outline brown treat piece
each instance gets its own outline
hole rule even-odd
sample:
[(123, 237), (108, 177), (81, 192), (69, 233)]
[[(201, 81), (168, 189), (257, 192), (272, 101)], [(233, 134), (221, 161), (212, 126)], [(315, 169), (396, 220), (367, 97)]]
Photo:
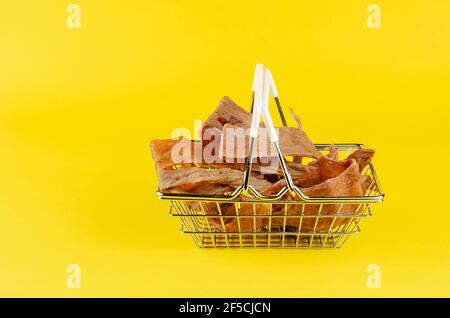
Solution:
[[(346, 170), (348, 167), (348, 161), (338, 161), (330, 159), (326, 156), (322, 156), (310, 165), (305, 165), (287, 162), (287, 166), (295, 185), (307, 188), (325, 181), (325, 180), (336, 177)], [(280, 191), (286, 184), (284, 178), (278, 182), (272, 185), (272, 190), (266, 189), (269, 194), (274, 194)], [(282, 177), (281, 169), (276, 172)]]
[(290, 108), (290, 111), (292, 116), (295, 120), (297, 123), (298, 128), (302, 128), (302, 124), (300, 119), (298, 115), (296, 114), (292, 108)]
[[(291, 107), (290, 110), (291, 114), (297, 123), (297, 127), (301, 129), (302, 129), (302, 124), (299, 117), (294, 111)], [(296, 163), (301, 163), (303, 158), (300, 156), (293, 156), (293, 162)]]
[(375, 185), (373, 183), (374, 180), (373, 179), (370, 175), (363, 175), (365, 176), (361, 176), (360, 179), (363, 191), (364, 195), (365, 194), (367, 190), (371, 190), (373, 189)]
[[(194, 163), (200, 161), (201, 158), (194, 158), (195, 151), (195, 147), (200, 145), (190, 140), (180, 138), (178, 139), (174, 139), (152, 140), (150, 146), (157, 171), (160, 170), (168, 170), (173, 169), (174, 165), (179, 165), (181, 167), (192, 167)], [(172, 151), (175, 146), (179, 147), (180, 151), (183, 149), (189, 149), (189, 152), (185, 162), (174, 162), (173, 157)]]
[[(248, 134), (248, 130), (244, 131), (242, 127), (238, 127), (231, 124), (224, 124), (220, 144), (220, 151), (219, 156), (224, 158), (228, 162), (241, 162), (248, 157), (249, 152), (250, 138)], [(281, 151), (284, 156), (296, 156), (312, 158), (319, 158), (321, 155), (314, 145), (303, 130), (299, 128), (285, 127), (278, 127), (278, 131)], [(264, 158), (277, 157), (276, 151), (265, 128), (260, 128), (257, 142), (255, 144), (254, 158)], [(239, 129), (241, 129), (245, 135), (239, 134)], [(238, 134), (239, 138), (235, 136)]]
[[(308, 188), (301, 188), (302, 192), (309, 197), (334, 197), (357, 196), (363, 196), (363, 190), (361, 184), (358, 164), (353, 160), (346, 161), (347, 169), (336, 177), (327, 180), (321, 183)], [(307, 204), (291, 204), (286, 211), (287, 216), (300, 216), (304, 205), (304, 215), (316, 215), (320, 213), (321, 215), (336, 214), (338, 212), (343, 215), (355, 215), (359, 206), (358, 204), (345, 204), (340, 211), (339, 211), (341, 204), (324, 204), (320, 210), (320, 204)], [(301, 232), (311, 232), (315, 229), (316, 232), (329, 232), (333, 217), (320, 219), (303, 217), (301, 228)], [(299, 227), (299, 217), (287, 217), (286, 225)], [(349, 222), (351, 218), (336, 218), (333, 228)], [(284, 186), (282, 181), (280, 181), (278, 187), (273, 185), (270, 187), (271, 191), (277, 191)], [(285, 213), (284, 209), (274, 209), (273, 214), (283, 216)], [(271, 225), (281, 225), (284, 221), (281, 219), (274, 219)], [(300, 200), (299, 196), (293, 197), (288, 195), (286, 200)], [(315, 226), (317, 220), (317, 226)]]
[[(219, 103), (219, 104), (212, 114), (209, 116), (203, 124), (202, 129), (201, 135), (202, 139), (205, 131), (210, 128), (215, 128), (222, 132), (223, 126), (228, 123), (232, 124), (238, 127), (248, 128), (251, 124), (252, 114), (242, 108), (233, 101), (227, 96), (223, 96)], [(204, 146), (211, 141), (204, 140)]]
[[(250, 218), (233, 218), (232, 221), (226, 224), (226, 232), (240, 232), (242, 233), (247, 232), (261, 232), (263, 224), (264, 218), (259, 218), (254, 217)], [(269, 204), (257, 203), (259, 204), (249, 203), (240, 203), (240, 207), (238, 210), (239, 215), (263, 215), (269, 213)]]
[(356, 160), (359, 166), (359, 169), (361, 173), (368, 164), (369, 164), (373, 157), (375, 153), (375, 150), (371, 149), (357, 149), (359, 150), (355, 150), (352, 154), (347, 157), (347, 159), (352, 159)]
[[(210, 195), (212, 191), (215, 194), (219, 194), (214, 188), (216, 187), (220, 188), (219, 193), (223, 189), (232, 190), (243, 184), (243, 176), (242, 171), (226, 168), (211, 170), (194, 167), (190, 168), (173, 170), (162, 170), (158, 173), (159, 181), (159, 188), (162, 193), (192, 193)], [(261, 176), (250, 179), (252, 186), (259, 191), (268, 187), (271, 183), (267, 181)], [(208, 189), (209, 192), (204, 191)]]
[(333, 145), (334, 144), (330, 145), (329, 149), (329, 153), (328, 153), (327, 157), (333, 160), (338, 160), (338, 152), (335, 146)]

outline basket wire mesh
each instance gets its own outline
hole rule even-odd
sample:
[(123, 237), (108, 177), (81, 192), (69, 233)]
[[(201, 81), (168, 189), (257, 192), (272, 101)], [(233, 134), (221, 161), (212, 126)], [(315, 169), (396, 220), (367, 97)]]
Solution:
[[(180, 218), (182, 232), (190, 235), (198, 247), (217, 248), (222, 247), (239, 248), (339, 248), (345, 243), (349, 236), (360, 232), (360, 221), (364, 218), (372, 217), (371, 206), (373, 202), (364, 202), (364, 200), (340, 203), (320, 202), (307, 203), (300, 201), (288, 201), (277, 200), (269, 202), (256, 199), (246, 200), (214, 201), (210, 198), (197, 200), (192, 197), (188, 200), (180, 199), (170, 199), (170, 214)], [(372, 181), (362, 198), (379, 199), (382, 193), (375, 172), (374, 166), (371, 164), (363, 171), (362, 175), (371, 177)], [(238, 226), (238, 231), (232, 232), (226, 232), (211, 225), (209, 219), (218, 219), (224, 229), (225, 223), (236, 219)], [(347, 156), (353, 149), (361, 149), (362, 145), (355, 144), (351, 145), (334, 144), (336, 148)], [(295, 204), (301, 213), (295, 215), (286, 213), (274, 215), (273, 211), (275, 206), (285, 212)], [(241, 232), (241, 223), (243, 219), (249, 219), (253, 221), (253, 231)], [(242, 204), (252, 204), (254, 214), (240, 215), (239, 212), (242, 208)], [(224, 204), (233, 204), (236, 215), (224, 215), (222, 211)], [(217, 206), (217, 215), (208, 214), (204, 206), (213, 203)], [(256, 214), (257, 205), (268, 205), (268, 214)], [(329, 214), (321, 214), (327, 205), (333, 205), (337, 213)], [(306, 215), (305, 210), (311, 205), (315, 205), (317, 213)], [(256, 223), (257, 219), (264, 219), (264, 225), (262, 230), (256, 230)], [(319, 149), (327, 149), (329, 145), (315, 145)], [(341, 213), (345, 206), (346, 214)], [(347, 208), (351, 205), (351, 209)]]

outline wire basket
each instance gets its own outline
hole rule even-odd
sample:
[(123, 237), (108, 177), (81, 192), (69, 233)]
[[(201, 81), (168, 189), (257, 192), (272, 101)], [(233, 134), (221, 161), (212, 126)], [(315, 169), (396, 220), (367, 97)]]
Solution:
[[(362, 171), (362, 175), (370, 177), (371, 182), (363, 196), (353, 197), (308, 197), (293, 183), (278, 143), (278, 135), (269, 134), (275, 147), (283, 174), (287, 185), (276, 195), (262, 195), (249, 183), (254, 147), (258, 132), (260, 116), (262, 115), (269, 132), (275, 132), (268, 108), (269, 87), (276, 102), (283, 124), (287, 126), (270, 71), (262, 70), (262, 66), (258, 65), (256, 70), (253, 88), (252, 107), (253, 118), (250, 133), (250, 147), (243, 178), (243, 184), (229, 195), (217, 196), (186, 194), (157, 193), (159, 198), (170, 201), (170, 214), (180, 218), (182, 232), (190, 235), (198, 247), (210, 248), (340, 248), (351, 235), (359, 233), (361, 220), (372, 216), (371, 204), (382, 202), (384, 197), (375, 169), (371, 163)], [(334, 144), (340, 159), (344, 159), (354, 150), (365, 148), (362, 144)], [(315, 144), (316, 148), (322, 152), (329, 151), (331, 144)], [(236, 224), (231, 231), (224, 224)]]

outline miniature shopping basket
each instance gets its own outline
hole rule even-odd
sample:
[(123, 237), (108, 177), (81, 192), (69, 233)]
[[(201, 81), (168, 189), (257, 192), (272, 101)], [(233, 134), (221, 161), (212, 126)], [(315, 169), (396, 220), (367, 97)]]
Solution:
[[(363, 196), (353, 197), (308, 197), (294, 184), (287, 168), (285, 159), (281, 152), (278, 137), (268, 109), (269, 93), (274, 97), (283, 125), (287, 126), (272, 76), (269, 70), (258, 63), (253, 82), (252, 107), (252, 124), (250, 130), (249, 151), (243, 176), (243, 184), (230, 195), (216, 196), (185, 194), (157, 193), (159, 198), (170, 201), (170, 214), (180, 218), (182, 232), (190, 235), (199, 247), (272, 248), (340, 248), (352, 234), (359, 233), (361, 219), (371, 217), (371, 204), (382, 202), (384, 197), (374, 166), (370, 163), (361, 174), (370, 177), (371, 182)], [(261, 195), (250, 183), (250, 179), (255, 141), (257, 137), (261, 114), (276, 152), (287, 185), (276, 195)], [(360, 144), (334, 144), (340, 159), (345, 159), (353, 150), (365, 148)], [(237, 223), (237, 228), (232, 231), (226, 231), (225, 223), (231, 220)], [(315, 144), (316, 148), (321, 152), (329, 151), (331, 144)], [(249, 219), (253, 224), (252, 230), (242, 230), (242, 225), (245, 221), (248, 226)], [(212, 226), (212, 220), (221, 223), (222, 227)], [(234, 214), (225, 213), (224, 209), (234, 209)], [(262, 219), (264, 226), (257, 229), (257, 225)], [(212, 205), (214, 209), (214, 215), (208, 212)]]

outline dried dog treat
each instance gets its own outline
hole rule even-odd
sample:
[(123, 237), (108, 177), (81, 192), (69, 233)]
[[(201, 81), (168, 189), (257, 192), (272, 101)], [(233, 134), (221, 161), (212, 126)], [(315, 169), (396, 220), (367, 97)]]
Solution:
[(300, 119), (299, 117), (292, 108), (290, 108), (290, 112), (292, 116), (295, 120), (297, 123), (298, 128), (302, 128), (302, 124)]
[(346, 170), (348, 166), (348, 161), (339, 161), (331, 159), (325, 156), (322, 156), (312, 164), (310, 167), (316, 168), (319, 172), (321, 178), (321, 182), (322, 182), (328, 179), (333, 178), (338, 176)]
[[(226, 232), (259, 232), (262, 230), (264, 218), (260, 217), (255, 217), (251, 218), (232, 218), (232, 221), (226, 224)], [(252, 203), (247, 203), (243, 202), (245, 203), (240, 203), (240, 207), (237, 212), (240, 215), (266, 215), (269, 213), (270, 205), (268, 204), (260, 203), (256, 204)], [(235, 211), (235, 215), (237, 215)]]
[[(322, 156), (310, 165), (305, 165), (288, 162), (286, 163), (290, 174), (295, 185), (299, 187), (310, 187), (320, 183), (328, 179), (336, 177), (346, 170), (349, 162), (332, 160), (325, 156)], [(286, 186), (285, 180), (284, 179), (275, 184), (272, 185), (273, 191), (268, 190), (269, 193), (276, 193), (282, 188)], [(276, 172), (281, 176), (282, 176), (281, 168)]]
[(358, 162), (360, 172), (362, 172), (367, 165), (369, 164), (373, 157), (375, 153), (375, 150), (369, 149), (357, 149), (359, 150), (355, 150), (352, 154), (347, 157), (347, 159), (354, 159)]
[[(189, 202), (188, 205), (192, 210), (203, 211), (210, 216), (223, 216), (220, 218), (213, 217), (208, 217), (207, 220), (212, 227), (221, 231), (228, 232), (260, 232), (263, 224), (263, 218), (242, 218), (230, 217), (228, 216), (245, 215), (250, 215), (267, 214), (269, 210), (269, 204), (258, 204), (242, 202), (238, 204), (234, 203), (212, 202), (203, 202), (201, 206), (196, 202)], [(240, 197), (241, 201), (244, 198)]]
[[(221, 151), (225, 150), (224, 129), (229, 128), (235, 130), (239, 128), (243, 129), (244, 131), (250, 127), (252, 115), (232, 101), (229, 97), (226, 96), (221, 99), (218, 106), (203, 124), (201, 136), (203, 140), (203, 148), (210, 143), (209, 138), (204, 138), (205, 132), (209, 129), (217, 129), (217, 135), (221, 134), (222, 138), (220, 148)], [(296, 115), (299, 128), (285, 127), (278, 128), (279, 130), (280, 147), (284, 155), (301, 156), (312, 158), (317, 158), (321, 155), (315, 148), (313, 144), (301, 127), (301, 123)], [(239, 156), (239, 152), (234, 148), (227, 151), (223, 152), (222, 157), (237, 159), (238, 158), (245, 158), (248, 154), (248, 136), (247, 138), (244, 154)], [(271, 150), (270, 138), (266, 137), (267, 145), (264, 145), (266, 149)], [(276, 156), (276, 153), (268, 153), (268, 156)]]
[[(343, 173), (336, 177), (327, 180), (322, 183), (309, 188), (301, 189), (306, 196), (313, 197), (334, 197), (357, 196), (363, 196), (363, 191), (360, 181), (359, 168), (356, 162), (352, 160), (348, 168)], [(323, 215), (339, 213), (345, 215), (355, 215), (359, 206), (358, 204), (346, 204), (342, 205), (342, 210), (340, 204), (324, 204), (320, 211), (320, 205), (316, 204), (315, 205), (307, 204), (304, 211), (305, 215), (312, 214), (318, 214), (319, 212)], [(318, 221), (317, 224), (316, 231), (324, 231), (329, 229), (333, 218), (325, 218)], [(314, 221), (311, 219), (305, 221), (302, 226), (302, 231), (310, 231), (314, 230)], [(335, 227), (346, 223), (351, 220), (348, 218), (336, 218), (334, 225)]]
[[(315, 161), (308, 165), (286, 161), (287, 169), (298, 186), (302, 186), (307, 187), (321, 182), (329, 178), (336, 176), (344, 171), (346, 167), (344, 162), (331, 159), (325, 156), (321, 156)], [(256, 162), (252, 164), (252, 172), (264, 175), (271, 175), (271, 177), (276, 176), (280, 179), (284, 177), (277, 158), (274, 165), (271, 163), (264, 163)], [(204, 167), (217, 168), (228, 168), (237, 169), (243, 171), (245, 170), (245, 163), (213, 163), (211, 164), (203, 164)], [(254, 161), (258, 161), (258, 159), (254, 159)]]
[[(209, 202), (202, 202), (201, 207), (198, 203), (197, 206), (193, 207), (194, 210), (207, 212), (205, 213), (210, 216), (220, 215), (225, 216), (230, 215), (235, 215), (235, 212), (233, 212), (234, 207), (234, 203)], [(220, 218), (214, 218), (208, 217), (207, 220), (210, 226), (224, 232), (224, 228), (228, 223), (232, 222), (232, 219), (224, 217)]]
[(329, 149), (329, 153), (328, 153), (327, 157), (334, 160), (338, 160), (338, 152), (335, 146), (333, 145), (334, 144), (330, 145)]
[(205, 139), (205, 132), (209, 129), (214, 129), (218, 131), (213, 134), (221, 135), (219, 133), (223, 130), (223, 126), (228, 123), (232, 124), (237, 127), (249, 128), (251, 124), (252, 114), (242, 108), (234, 102), (227, 96), (225, 96), (220, 100), (219, 104), (212, 114), (209, 116), (203, 124), (201, 133), (201, 137), (203, 140), (203, 146), (205, 146), (210, 142), (209, 138)]
[[(243, 184), (243, 176), (242, 171), (225, 168), (214, 170), (204, 169), (196, 167), (191, 167), (191, 168), (171, 170), (162, 170), (158, 172), (159, 182), (159, 188), (162, 193), (196, 193), (211, 194), (211, 191), (218, 192), (223, 196), (223, 190), (233, 190)], [(269, 186), (270, 182), (266, 181), (263, 177), (256, 178), (252, 178), (252, 185), (259, 191)], [(213, 188), (218, 187), (218, 191)], [(208, 189), (209, 192), (204, 191)]]
[[(302, 129), (302, 124), (299, 117), (298, 116), (291, 107), (290, 110), (292, 116), (295, 120), (297, 123), (297, 127), (301, 129)], [(302, 156), (295, 155), (294, 157), (293, 155), (293, 161), (291, 162), (297, 163), (301, 163), (303, 158)]]
[(367, 193), (366, 192), (368, 189), (371, 190), (374, 188), (373, 179), (370, 175), (364, 175), (360, 177), (361, 185), (362, 185), (363, 193)]
[(233, 126), (249, 128), (251, 124), (252, 114), (242, 108), (233, 101), (227, 96), (223, 96), (219, 103), (219, 104), (212, 114), (206, 120), (203, 125), (203, 129), (214, 127), (222, 130), (224, 125), (228, 123), (235, 125)]
[[(277, 209), (272, 210), (273, 215), (287, 216), (286, 225), (299, 227), (300, 221), (300, 216), (303, 210), (305, 216), (302, 221), (301, 228), (301, 232), (311, 232), (315, 229), (316, 232), (321, 232), (328, 231), (332, 222), (332, 217), (329, 218), (323, 217), (319, 219), (310, 217), (307, 215), (316, 215), (320, 213), (322, 215), (336, 214), (349, 215), (355, 215), (359, 206), (358, 204), (344, 204), (341, 209), (341, 204), (322, 204), (306, 204), (290, 204), (286, 211)], [(342, 173), (336, 177), (327, 180), (321, 183), (308, 188), (301, 188), (301, 190), (307, 197), (334, 197), (357, 196), (363, 196), (363, 190), (361, 184), (358, 164), (353, 160), (346, 160), (347, 169)], [(350, 218), (340, 217), (334, 221), (333, 227), (344, 224), (350, 221)], [(273, 185), (269, 188), (271, 192), (283, 187), (282, 181), (278, 186)], [(282, 225), (283, 219), (274, 218), (272, 225)], [(286, 200), (299, 200), (299, 197), (292, 197), (288, 194)]]
[[(196, 149), (194, 148), (199, 146), (194, 142), (190, 140), (180, 138), (178, 139), (173, 139), (153, 140), (150, 145), (157, 172), (158, 171), (161, 170), (173, 169), (174, 165), (179, 165), (181, 167), (193, 167), (195, 162), (200, 162), (202, 158), (195, 158)], [(190, 152), (182, 159), (186, 159), (182, 162), (174, 162), (173, 154), (172, 151), (174, 147), (179, 147), (180, 151), (180, 157), (185, 154), (181, 153), (181, 149), (186, 149)]]
[[(226, 232), (259, 232), (262, 230), (264, 223), (267, 218), (259, 217), (255, 217), (251, 218), (233, 218), (226, 226)], [(270, 211), (270, 204), (258, 203), (259, 204), (242, 202), (236, 210), (236, 208), (232, 211), (228, 211), (235, 214), (228, 214), (230, 215), (268, 215)], [(260, 191), (262, 195), (269, 195), (272, 187), (267, 187), (261, 191)], [(245, 201), (245, 198), (240, 198), (244, 201)]]
[[(300, 128), (286, 127), (278, 127), (277, 130), (279, 137), (280, 147), (281, 151), (284, 156), (296, 156), (312, 158), (319, 158), (321, 155), (304, 131)], [(224, 124), (220, 144), (219, 156), (225, 158), (227, 162), (232, 162), (236, 160), (242, 162), (248, 157), (250, 140), (248, 133), (244, 131), (242, 127), (238, 127), (231, 124)], [(260, 128), (255, 146), (254, 158), (262, 158), (266, 157), (271, 158), (276, 158), (277, 154), (275, 149), (265, 128)]]

